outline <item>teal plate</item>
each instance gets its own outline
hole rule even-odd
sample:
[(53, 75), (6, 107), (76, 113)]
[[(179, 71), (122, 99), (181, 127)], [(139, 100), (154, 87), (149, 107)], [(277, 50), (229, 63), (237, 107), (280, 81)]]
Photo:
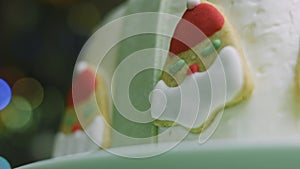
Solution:
[[(59, 158), (31, 164), (18, 168), (19, 169), (103, 169), (114, 169), (123, 168), (140, 169), (151, 169), (170, 168), (175, 169), (192, 168), (215, 169), (232, 169), (236, 168), (243, 169), (300, 169), (300, 143), (284, 143), (252, 144), (254, 143), (241, 144), (229, 142), (220, 142), (208, 143), (204, 145), (200, 145), (194, 142), (186, 142), (172, 150), (156, 156), (148, 158), (140, 158), (136, 159), (120, 157), (104, 151), (95, 152)], [(128, 154), (141, 155), (145, 155), (149, 151), (154, 152), (160, 150), (153, 150), (153, 145), (144, 145), (142, 146), (136, 146), (120, 148), (117, 150), (128, 152)]]

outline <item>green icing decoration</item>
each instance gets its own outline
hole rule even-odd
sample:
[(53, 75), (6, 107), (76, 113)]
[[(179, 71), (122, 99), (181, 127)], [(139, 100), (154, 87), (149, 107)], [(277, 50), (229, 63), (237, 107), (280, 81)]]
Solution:
[(169, 69), (170, 72), (174, 74), (180, 71), (184, 66), (186, 64), (184, 60), (180, 59), (182, 60), (180, 60), (176, 63), (175, 64), (170, 66)]
[(221, 40), (219, 39), (217, 39), (213, 41), (213, 45), (216, 50), (218, 50), (221, 46)]
[(66, 125), (69, 126), (73, 125), (74, 122), (75, 124), (76, 118), (75, 117), (69, 114), (66, 114), (65, 116), (65, 120), (64, 120)]
[(207, 56), (211, 55), (214, 51), (219, 49), (221, 45), (221, 40), (219, 39), (214, 40), (212, 43), (213, 44), (209, 46), (204, 49), (201, 53), (202, 56)]
[(211, 54), (215, 51), (215, 49), (213, 45), (206, 47), (201, 53), (202, 56), (207, 56)]

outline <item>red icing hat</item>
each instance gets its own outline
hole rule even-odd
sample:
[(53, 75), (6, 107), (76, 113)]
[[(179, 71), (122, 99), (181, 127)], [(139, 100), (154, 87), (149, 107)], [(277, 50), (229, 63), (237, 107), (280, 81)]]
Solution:
[(67, 104), (69, 107), (73, 107), (74, 106), (74, 102), (77, 104), (79, 104), (87, 100), (95, 90), (96, 88), (96, 75), (92, 70), (88, 69), (86, 69), (78, 75), (75, 79), (73, 86), (73, 93), (72, 91), (72, 87), (71, 90), (69, 92), (67, 100)]
[[(175, 30), (173, 37), (171, 41), (170, 50), (171, 54), (175, 54), (176, 55), (183, 52), (188, 50), (214, 34), (220, 30), (221, 30), (224, 24), (224, 18), (222, 14), (213, 6), (207, 3), (202, 3), (191, 10), (187, 10), (184, 14), (182, 18), (179, 22)], [(191, 24), (187, 23), (190, 22)]]

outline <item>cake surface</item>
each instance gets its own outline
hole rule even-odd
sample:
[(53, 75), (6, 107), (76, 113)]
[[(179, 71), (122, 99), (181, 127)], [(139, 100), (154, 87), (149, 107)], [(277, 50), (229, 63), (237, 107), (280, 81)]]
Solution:
[(299, 138), (300, 122), (299, 115), (300, 111), (297, 96), (298, 94), (295, 89), (295, 72), (299, 48), (299, 35), (300, 31), (299, 22), (300, 13), (296, 6), (300, 6), (300, 1), (296, 0), (285, 1), (281, 3), (274, 3), (274, 1), (267, 0), (263, 1), (236, 1), (227, 4), (222, 1), (215, 1), (215, 3), (220, 5), (224, 11), (230, 16), (241, 37), (244, 51), (247, 58), (252, 68), (255, 84), (255, 89), (251, 98), (246, 103), (231, 109), (224, 113), (224, 119), (220, 125), (216, 135), (220, 137), (232, 137), (250, 139), (289, 139), (294, 137)]

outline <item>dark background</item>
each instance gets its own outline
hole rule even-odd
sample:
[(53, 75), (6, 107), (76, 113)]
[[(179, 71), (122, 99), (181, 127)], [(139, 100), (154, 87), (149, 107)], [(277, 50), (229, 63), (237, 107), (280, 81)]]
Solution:
[(30, 123), (17, 129), (8, 127), (4, 125), (0, 118), (0, 155), (8, 160), (14, 167), (40, 160), (50, 158), (52, 152), (54, 137), (58, 129), (64, 111), (65, 99), (68, 90), (71, 84), (74, 63), (83, 45), (93, 32), (95, 28), (108, 13), (109, 11), (125, 0), (19, 0), (0, 0), (0, 78), (4, 79), (10, 86), (14, 92), (16, 82), (22, 87), (22, 78), (29, 78), (33, 79), (40, 84), (43, 90), (43, 98), (36, 108), (33, 109)]

